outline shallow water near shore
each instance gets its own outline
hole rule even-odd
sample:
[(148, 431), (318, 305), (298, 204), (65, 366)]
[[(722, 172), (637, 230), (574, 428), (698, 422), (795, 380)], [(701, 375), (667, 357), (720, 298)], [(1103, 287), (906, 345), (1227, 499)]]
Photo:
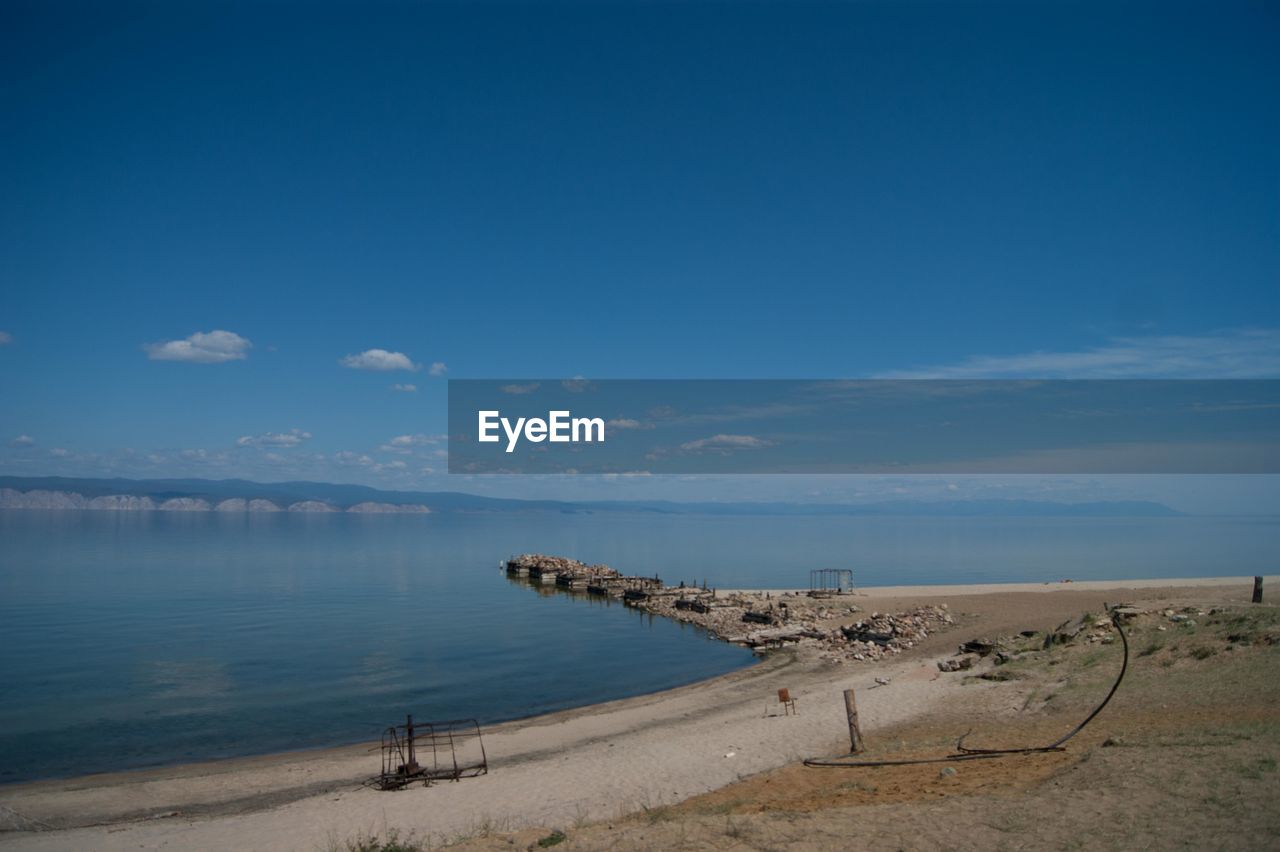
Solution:
[(611, 564), (624, 572), (729, 587), (801, 587), (811, 567), (851, 567), (860, 585), (1043, 581), (1268, 573), (1280, 542), (1280, 527), (1270, 518), (963, 518), (716, 517), (672, 515), (528, 513), (424, 516), (0, 511), (0, 783), (364, 741), (411, 711), (420, 719), (470, 717), (492, 722), (656, 691), (732, 671), (752, 663), (751, 653), (710, 639), (696, 629), (587, 597), (541, 591), (503, 576), (498, 561), (516, 552), (542, 551)]

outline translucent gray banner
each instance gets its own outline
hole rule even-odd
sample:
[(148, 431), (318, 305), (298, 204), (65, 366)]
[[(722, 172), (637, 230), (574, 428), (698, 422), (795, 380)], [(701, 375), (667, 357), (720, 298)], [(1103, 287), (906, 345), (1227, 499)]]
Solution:
[(1160, 473), (1280, 473), (1280, 380), (639, 380), (449, 380), (449, 473), (560, 474), (797, 473), (1041, 473), (1050, 474)]

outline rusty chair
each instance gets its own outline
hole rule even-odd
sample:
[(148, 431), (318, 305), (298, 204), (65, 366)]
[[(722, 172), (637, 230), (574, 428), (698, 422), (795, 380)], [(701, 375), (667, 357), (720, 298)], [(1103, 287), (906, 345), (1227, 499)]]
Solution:
[[(798, 714), (795, 700), (788, 688), (780, 688), (777, 692), (778, 702), (783, 708), (783, 715)], [(770, 713), (767, 706), (765, 716), (774, 715), (778, 715), (775, 713)]]

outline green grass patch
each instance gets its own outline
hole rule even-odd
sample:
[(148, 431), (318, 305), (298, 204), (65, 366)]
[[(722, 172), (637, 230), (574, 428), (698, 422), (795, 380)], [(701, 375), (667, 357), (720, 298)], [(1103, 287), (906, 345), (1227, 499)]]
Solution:
[(388, 829), (385, 833), (361, 835), (341, 843), (333, 842), (329, 843), (329, 852), (426, 852), (426, 846), (416, 840), (410, 835), (401, 835), (396, 829)]
[(537, 841), (537, 846), (541, 848), (548, 848), (556, 846), (562, 843), (567, 839), (567, 835), (563, 832), (557, 830)]

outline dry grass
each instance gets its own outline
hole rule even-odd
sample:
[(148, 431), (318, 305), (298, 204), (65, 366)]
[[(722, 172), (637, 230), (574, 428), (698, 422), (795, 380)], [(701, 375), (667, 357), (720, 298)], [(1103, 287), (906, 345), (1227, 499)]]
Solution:
[[(1111, 705), (1062, 752), (963, 763), (945, 777), (936, 765), (851, 769), (815, 769), (794, 765), (759, 775), (688, 801), (606, 823), (581, 826), (561, 842), (565, 850), (720, 849), (985, 849), (1272, 849), (1280, 847), (1280, 809), (1273, 807), (1280, 766), (1280, 611), (1270, 607), (1234, 607), (1173, 623), (1160, 615), (1139, 617), (1129, 628), (1132, 650), (1129, 673)], [(874, 758), (947, 754), (958, 737), (973, 727), (968, 744), (1011, 746), (1043, 744), (1070, 730), (1105, 693), (1119, 665), (1121, 646), (1117, 644), (1081, 644), (1025, 653), (1003, 666), (1000, 680), (972, 679), (972, 699), (927, 719), (873, 734)], [(471, 841), (467, 849), (526, 848), (537, 831)]]

